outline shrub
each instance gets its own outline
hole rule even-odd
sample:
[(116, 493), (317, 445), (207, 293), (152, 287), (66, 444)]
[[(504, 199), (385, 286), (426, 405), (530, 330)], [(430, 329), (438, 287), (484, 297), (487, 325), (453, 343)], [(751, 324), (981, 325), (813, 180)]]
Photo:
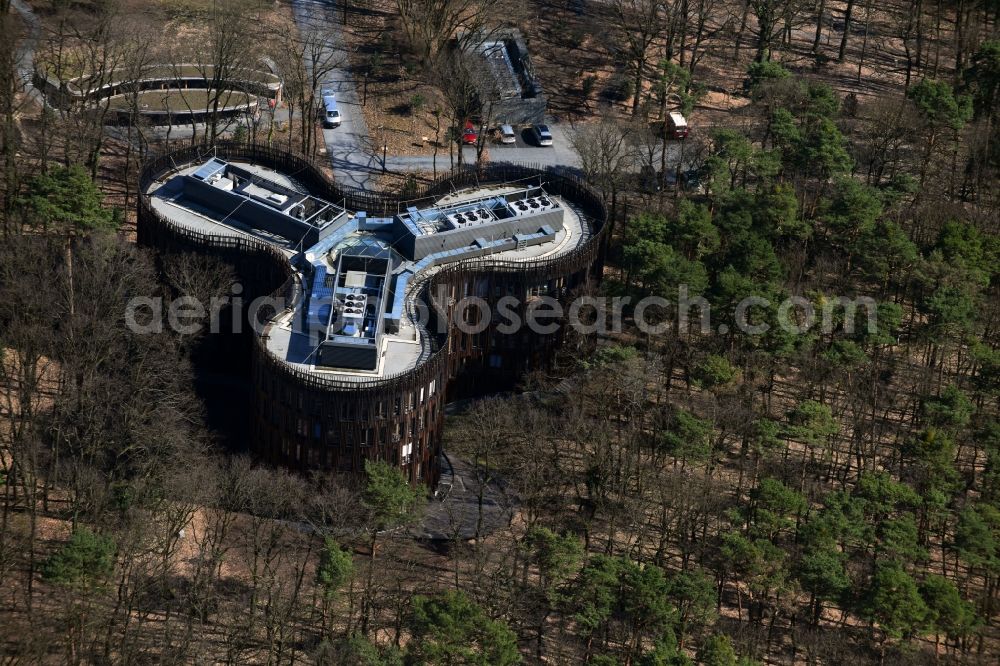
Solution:
[(730, 363), (726, 358), (716, 355), (709, 355), (706, 359), (696, 366), (692, 374), (692, 378), (696, 385), (709, 390), (718, 387), (724, 387), (732, 383), (738, 376), (739, 370)]
[(752, 91), (764, 82), (769, 81), (785, 79), (790, 76), (790, 72), (778, 62), (766, 61), (764, 62), (755, 62), (750, 65), (747, 71), (747, 77), (744, 81), (743, 86), (745, 91)]
[(113, 572), (115, 545), (110, 537), (98, 535), (85, 528), (78, 528), (73, 534), (69, 542), (50, 556), (43, 566), (42, 575), (45, 580), (61, 585), (74, 586), (84, 586), (97, 584)]
[(625, 73), (619, 72), (610, 79), (604, 93), (605, 97), (612, 101), (623, 102), (631, 98), (633, 94), (633, 85), (632, 81)]
[(416, 198), (419, 190), (418, 183), (414, 175), (408, 175), (402, 189), (401, 194), (404, 199), (411, 199)]

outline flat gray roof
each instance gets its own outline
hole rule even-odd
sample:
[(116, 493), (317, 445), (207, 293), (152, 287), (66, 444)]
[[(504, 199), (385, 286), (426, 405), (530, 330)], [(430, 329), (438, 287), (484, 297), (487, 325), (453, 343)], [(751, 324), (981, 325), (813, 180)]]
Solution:
[[(377, 367), (370, 371), (323, 367), (316, 364), (316, 347), (308, 333), (293, 330), (293, 322), (304, 320), (306, 300), (302, 299), (295, 311), (280, 314), (268, 325), (264, 340), (268, 351), (294, 368), (343, 381), (363, 382), (395, 375), (413, 368), (430, 355), (430, 337), (404, 315), (400, 320), (396, 331), (384, 330), (378, 340), (379, 356)], [(205, 163), (182, 169), (152, 184), (148, 191), (154, 209), (179, 226), (206, 233), (225, 235), (246, 235), (269, 242), (283, 249), (290, 258), (303, 250), (279, 236), (245, 226), (232, 219), (223, 219), (185, 199), (178, 179), (191, 173), (207, 179), (226, 165), (223, 161), (211, 159)], [(488, 258), (502, 261), (533, 261), (569, 252), (589, 238), (592, 232), (587, 220), (568, 201), (547, 194), (562, 212), (562, 228), (555, 231), (552, 241), (491, 254)], [(465, 208), (470, 205), (523, 191), (524, 187), (512, 185), (469, 189), (444, 196), (434, 203), (439, 212)], [(274, 171), (245, 163), (234, 163), (241, 169), (250, 171), (308, 197), (308, 193), (291, 178)], [(440, 264), (420, 267), (404, 258), (403, 264), (391, 268), (392, 277), (416, 273), (423, 278), (439, 270)], [(322, 258), (318, 256), (310, 261), (325, 261), (329, 266), (329, 249), (324, 249)], [(360, 238), (369, 233), (374, 238), (377, 232), (354, 231)], [(341, 222), (336, 233), (341, 233), (351, 225)], [(400, 288), (409, 288), (413, 282), (407, 278)], [(368, 252), (372, 245), (362, 243), (361, 252)], [(331, 246), (334, 253), (343, 241), (339, 241)], [(345, 212), (343, 219), (351, 220)], [(380, 242), (377, 249), (384, 249)]]

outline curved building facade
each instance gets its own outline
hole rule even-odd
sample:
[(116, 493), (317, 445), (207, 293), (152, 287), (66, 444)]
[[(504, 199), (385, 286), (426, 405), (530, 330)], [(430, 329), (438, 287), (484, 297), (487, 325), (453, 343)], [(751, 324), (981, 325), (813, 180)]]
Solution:
[(147, 163), (141, 173), (138, 225), (139, 243), (164, 251), (198, 251), (218, 256), (234, 265), (243, 283), (245, 301), (268, 294), (276, 297), (253, 316), (258, 325), (251, 336), (253, 448), (268, 461), (297, 468), (357, 472), (369, 458), (398, 464), (412, 482), (437, 483), (445, 401), (451, 397), (508, 388), (525, 372), (548, 364), (562, 339), (564, 327), (509, 326), (512, 321), (524, 322), (543, 300), (564, 302), (600, 278), (608, 231), (602, 199), (575, 178), (516, 165), (494, 164), (455, 172), (413, 198), (340, 189), (305, 158), (260, 146), (221, 145), (211, 150), (189, 147)]

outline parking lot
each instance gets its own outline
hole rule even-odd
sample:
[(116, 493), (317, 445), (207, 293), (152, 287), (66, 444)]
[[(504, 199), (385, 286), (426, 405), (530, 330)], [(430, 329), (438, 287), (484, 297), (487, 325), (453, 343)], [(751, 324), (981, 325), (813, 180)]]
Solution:
[[(338, 128), (324, 129), (323, 133), (329, 158), (338, 182), (354, 187), (368, 188), (371, 177), (382, 170), (382, 156), (373, 152), (357, 90), (357, 83), (344, 68), (334, 68), (321, 83), (321, 88), (331, 91), (336, 96), (343, 123)], [(547, 123), (553, 138), (553, 145), (542, 147), (535, 143), (529, 128), (515, 128), (516, 140), (513, 145), (491, 141), (486, 145), (489, 161), (508, 161), (542, 167), (557, 167), (569, 170), (578, 170), (582, 164), (570, 141), (574, 128), (570, 123), (548, 118)], [(297, 21), (306, 29), (313, 28), (328, 30), (339, 37), (341, 28), (329, 6), (317, 0), (297, 0), (293, 5)], [(410, 156), (390, 154), (386, 156), (385, 168), (395, 172), (418, 171), (429, 172), (448, 168), (450, 162), (448, 146), (439, 150), (436, 160), (430, 155)], [(668, 147), (668, 165), (675, 165), (680, 156), (679, 147), (674, 143)], [(462, 146), (462, 158), (465, 163), (473, 163), (476, 157), (474, 146)]]
[[(516, 140), (515, 144), (503, 144), (491, 141), (488, 145), (489, 157), (491, 161), (508, 161), (546, 166), (559, 166), (571, 168), (579, 168), (580, 164), (579, 158), (572, 146), (570, 140), (572, 129), (569, 125), (550, 121), (548, 126), (553, 138), (553, 145), (543, 147), (537, 145), (529, 127), (519, 131), (515, 130)], [(469, 154), (474, 158), (474, 151)]]

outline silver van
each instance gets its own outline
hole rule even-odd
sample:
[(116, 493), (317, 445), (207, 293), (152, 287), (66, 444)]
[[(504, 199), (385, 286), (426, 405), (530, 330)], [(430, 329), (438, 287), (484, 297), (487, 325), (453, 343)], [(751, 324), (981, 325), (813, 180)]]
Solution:
[(341, 115), (339, 111), (335, 97), (330, 91), (322, 90), (323, 110), (323, 123), (326, 128), (333, 128), (339, 126), (342, 121)]

